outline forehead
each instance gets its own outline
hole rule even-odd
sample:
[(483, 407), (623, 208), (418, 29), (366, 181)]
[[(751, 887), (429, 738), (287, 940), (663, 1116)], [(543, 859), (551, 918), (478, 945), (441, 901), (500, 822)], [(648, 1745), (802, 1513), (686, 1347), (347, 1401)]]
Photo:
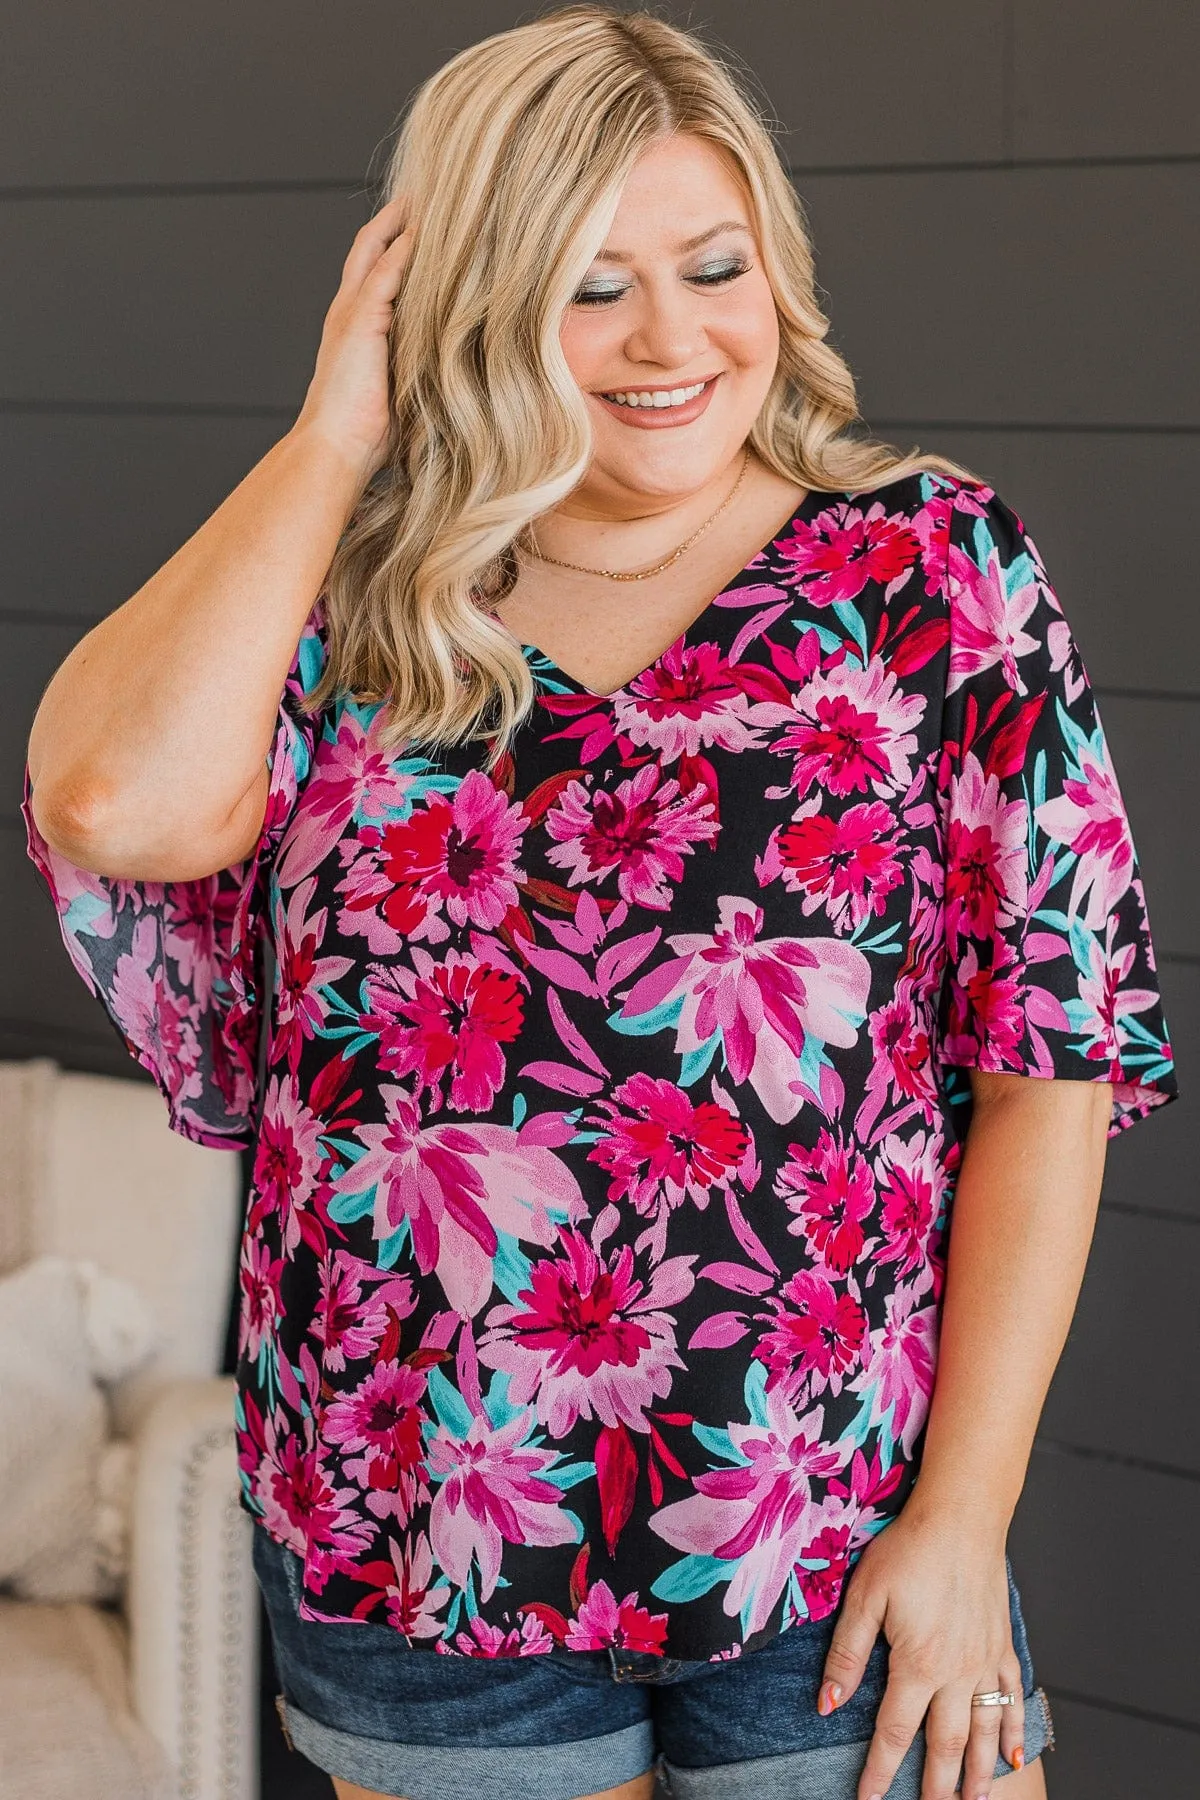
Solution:
[(675, 249), (721, 222), (739, 222), (753, 231), (753, 217), (745, 187), (732, 156), (720, 148), (689, 134), (675, 134), (650, 146), (635, 163), (621, 191), (604, 249), (634, 251), (651, 246)]

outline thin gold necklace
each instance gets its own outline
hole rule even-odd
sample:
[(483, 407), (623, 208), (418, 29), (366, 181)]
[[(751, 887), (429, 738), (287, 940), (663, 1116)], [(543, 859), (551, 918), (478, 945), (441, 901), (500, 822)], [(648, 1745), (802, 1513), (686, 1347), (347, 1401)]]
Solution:
[(648, 569), (632, 572), (593, 568), (546, 555), (537, 548), (531, 524), (528, 529), (532, 544), (532, 553), (536, 559), (546, 563), (619, 581), (639, 581), (656, 575), (670, 566), (703, 535), (732, 501), (742, 485), (749, 467), (751, 449), (747, 446), (738, 478), (727, 497), (710, 517), (666, 558)]

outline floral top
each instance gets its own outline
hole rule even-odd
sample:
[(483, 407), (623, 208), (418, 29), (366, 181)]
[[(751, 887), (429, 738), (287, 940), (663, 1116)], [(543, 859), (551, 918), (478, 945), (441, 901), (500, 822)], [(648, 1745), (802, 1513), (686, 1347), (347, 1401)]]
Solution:
[(208, 878), (166, 884), (109, 879), (73, 868), (40, 838), (24, 791), (29, 852), (51, 889), (71, 961), (167, 1100), (172, 1128), (205, 1146), (255, 1148), (242, 1251), (237, 1423), (245, 1508), (304, 1562), (303, 1618), (386, 1622), (416, 1647), (491, 1657), (621, 1645), (688, 1659), (725, 1659), (834, 1608), (849, 1568), (911, 1491), (933, 1381), (948, 1221), (971, 1105), (970, 1069), (1113, 1083), (1112, 1136), (1177, 1093), (1135, 848), (1090, 685), (1037, 549), (1017, 516), (989, 486), (923, 472), (859, 495), (816, 491), (657, 661), (611, 696), (598, 696), (527, 644), (538, 703), (491, 776), (478, 743), (423, 756), (379, 749), (380, 702), (302, 712), (324, 652), (322, 595), (307, 622), (279, 709), (266, 820), (253, 856)]

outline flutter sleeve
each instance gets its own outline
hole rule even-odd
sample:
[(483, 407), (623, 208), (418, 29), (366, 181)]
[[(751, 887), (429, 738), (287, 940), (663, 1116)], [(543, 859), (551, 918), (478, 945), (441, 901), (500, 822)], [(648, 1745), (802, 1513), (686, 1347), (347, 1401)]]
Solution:
[(48, 844), (37, 827), (31, 807), (32, 784), (26, 763), (22, 804), (28, 852), (53, 898), (63, 942), (75, 969), (108, 1016), (129, 1053), (155, 1080), (167, 1103), (171, 1128), (203, 1146), (234, 1149), (254, 1144), (258, 1126), (258, 1049), (262, 1020), (261, 942), (266, 926), (271, 863), (309, 772), (320, 723), (301, 706), (302, 696), (315, 683), (323, 662), (325, 645), (323, 596), (308, 617), (287, 675), (268, 761), (270, 780), (264, 822), (255, 850), (243, 861), (199, 879), (169, 882), (109, 878), (74, 866)]
[(937, 1054), (953, 1091), (955, 1069), (1113, 1083), (1110, 1137), (1177, 1096), (1175, 1066), (1164, 1017), (1138, 856), (1091, 683), (1038, 551), (1017, 514), (988, 486), (963, 484), (956, 492), (950, 514), (946, 574), (950, 637), (938, 788), (944, 828), (946, 975), (941, 998)]

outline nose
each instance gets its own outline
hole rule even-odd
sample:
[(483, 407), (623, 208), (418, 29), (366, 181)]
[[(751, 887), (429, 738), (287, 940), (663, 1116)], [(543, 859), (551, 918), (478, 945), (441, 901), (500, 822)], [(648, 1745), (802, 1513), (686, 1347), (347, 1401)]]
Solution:
[(652, 364), (665, 371), (682, 371), (694, 367), (706, 348), (707, 339), (698, 299), (675, 282), (662, 286), (647, 287), (642, 290), (638, 315), (625, 345), (625, 356), (631, 363)]

